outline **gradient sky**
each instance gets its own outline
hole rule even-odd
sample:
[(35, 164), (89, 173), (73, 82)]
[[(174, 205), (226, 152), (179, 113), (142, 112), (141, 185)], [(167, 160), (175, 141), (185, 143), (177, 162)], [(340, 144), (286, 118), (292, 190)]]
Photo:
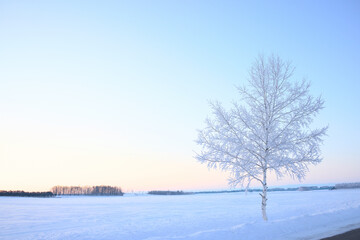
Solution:
[[(207, 100), (219, 100), (226, 105), (238, 97), (234, 86), (245, 84), (248, 69), (259, 54), (277, 54), (285, 60), (291, 60), (296, 68), (295, 79), (307, 78), (312, 84), (311, 93), (324, 96), (326, 107), (314, 123), (319, 126), (329, 125), (328, 135), (322, 148), (324, 160), (320, 165), (311, 168), (304, 183), (313, 184), (360, 181), (360, 1), (152, 1), (0, 1), (0, 190), (48, 190), (55, 185), (98, 185), (103, 184), (120, 186), (126, 191), (160, 189), (200, 189), (227, 188), (227, 173), (209, 169), (194, 159), (196, 130), (205, 126), (204, 120), (211, 113)], [(278, 181), (271, 175), (270, 185), (295, 184), (299, 182), (286, 178)]]

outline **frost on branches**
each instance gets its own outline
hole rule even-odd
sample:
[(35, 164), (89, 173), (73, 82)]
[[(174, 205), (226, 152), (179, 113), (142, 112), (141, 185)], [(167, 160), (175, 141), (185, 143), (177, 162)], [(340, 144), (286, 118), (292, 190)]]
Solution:
[(286, 174), (300, 180), (304, 178), (310, 164), (317, 164), (322, 160), (320, 156), (320, 145), (328, 127), (317, 129), (310, 129), (310, 125), (315, 117), (323, 107), (324, 102), (321, 97), (314, 98), (309, 93), (310, 84), (305, 81), (297, 82), (290, 81), (294, 70), (290, 63), (282, 61), (279, 57), (271, 56), (266, 60), (262, 55), (255, 60), (249, 73), (248, 87), (239, 87), (238, 90), (242, 101), (241, 104), (234, 103), (232, 109), (228, 110), (224, 109), (220, 103), (212, 103), (213, 118), (206, 120), (207, 127), (199, 132), (197, 142), (201, 147), (201, 151), (197, 154), (196, 159), (212, 168), (218, 168), (231, 172), (230, 184), (234, 186), (238, 184), (248, 187), (253, 180), (260, 182), (263, 187), (262, 196), (262, 211), (263, 219), (267, 220), (266, 208), (267, 200), (267, 173), (274, 172), (279, 179)]

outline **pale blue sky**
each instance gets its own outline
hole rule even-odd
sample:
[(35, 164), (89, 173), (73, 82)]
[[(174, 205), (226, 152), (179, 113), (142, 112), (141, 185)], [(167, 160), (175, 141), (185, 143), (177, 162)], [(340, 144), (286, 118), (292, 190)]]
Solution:
[[(247, 72), (257, 54), (277, 54), (285, 60), (291, 60), (296, 68), (296, 78), (305, 77), (312, 82), (313, 95), (322, 94), (326, 106), (315, 124), (331, 126), (323, 148), (324, 161), (309, 173), (305, 183), (320, 183), (350, 181), (360, 181), (360, 147), (358, 138), (360, 134), (360, 3), (356, 1), (132, 1), (0, 1), (0, 189), (24, 189), (47, 190), (54, 185), (85, 185), (104, 184), (119, 185), (128, 190), (212, 188), (226, 187), (226, 173), (210, 171), (194, 159), (196, 131), (204, 126), (204, 119), (211, 113), (207, 100), (218, 100), (226, 104), (238, 98), (234, 86), (245, 83)], [(286, 178), (278, 183), (273, 178), (272, 185), (297, 183)]]

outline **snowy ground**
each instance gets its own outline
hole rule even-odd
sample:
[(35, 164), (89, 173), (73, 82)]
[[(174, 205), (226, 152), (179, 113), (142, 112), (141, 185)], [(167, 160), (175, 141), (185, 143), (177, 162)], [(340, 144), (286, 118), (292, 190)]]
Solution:
[(78, 239), (161, 240), (170, 239), (213, 240), (280, 239), (316, 239), (360, 227), (360, 190), (323, 190), (307, 192), (270, 192), (268, 209), (269, 221), (265, 223), (261, 218), (260, 203), (260, 196), (256, 193), (241, 193), (207, 194), (175, 196), (154, 196), (142, 195), (138, 196), (126, 195), (122, 197), (74, 197), (52, 198), (34, 198), (0, 197), (0, 239), (69, 239), (73, 240)]

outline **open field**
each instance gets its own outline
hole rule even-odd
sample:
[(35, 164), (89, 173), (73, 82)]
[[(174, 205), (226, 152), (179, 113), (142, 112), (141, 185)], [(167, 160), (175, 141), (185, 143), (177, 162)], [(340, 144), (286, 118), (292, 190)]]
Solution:
[(120, 239), (128, 240), (203, 239), (243, 240), (250, 239), (318, 239), (360, 227), (360, 189), (351, 189), (347, 190), (329, 190), (298, 192), (269, 192), (268, 210), (269, 222), (264, 222), (261, 217), (260, 206), (260, 196), (256, 193), (233, 193), (166, 196), (134, 195), (126, 194), (122, 197), (88, 197), (34, 198), (8, 197), (0, 197), (0, 240), (15, 239), (21, 240), (32, 239)]

